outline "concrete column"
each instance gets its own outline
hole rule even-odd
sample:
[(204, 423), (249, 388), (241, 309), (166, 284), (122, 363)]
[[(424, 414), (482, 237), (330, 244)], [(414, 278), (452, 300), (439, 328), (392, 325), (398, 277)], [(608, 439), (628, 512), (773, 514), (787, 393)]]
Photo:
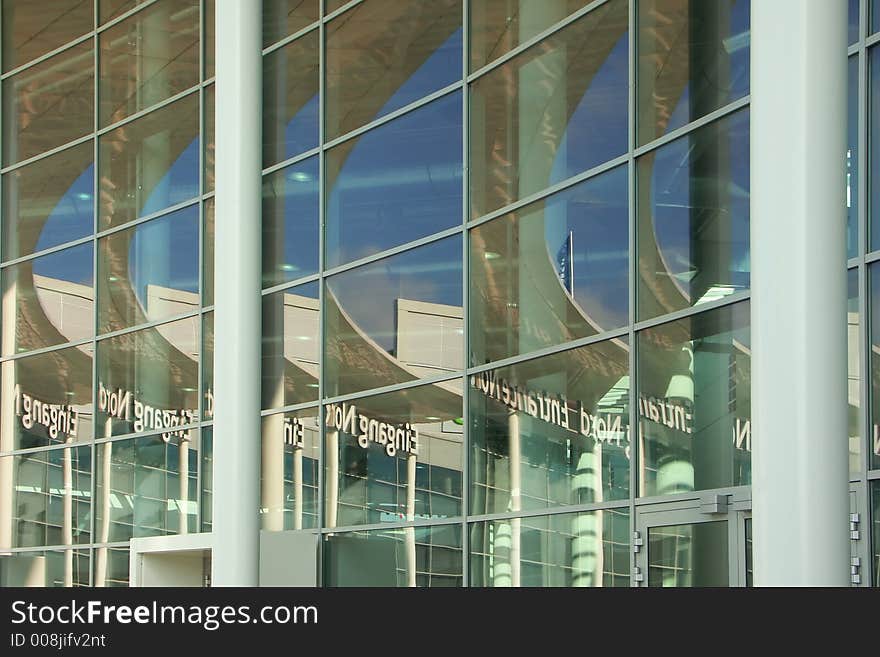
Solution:
[(218, 292), (215, 315), (215, 393), (213, 528), (212, 583), (219, 586), (254, 586), (258, 585), (260, 474), (261, 221), (262, 14), (260, 4), (230, 0), (216, 0), (216, 37), (218, 45), (216, 64), (216, 214), (215, 281)]
[(756, 585), (848, 585), (848, 483), (846, 399), (846, 282), (845, 231), (847, 3), (843, 0), (757, 0), (751, 4), (751, 229), (752, 303), (752, 406), (754, 426), (753, 471), (754, 570)]

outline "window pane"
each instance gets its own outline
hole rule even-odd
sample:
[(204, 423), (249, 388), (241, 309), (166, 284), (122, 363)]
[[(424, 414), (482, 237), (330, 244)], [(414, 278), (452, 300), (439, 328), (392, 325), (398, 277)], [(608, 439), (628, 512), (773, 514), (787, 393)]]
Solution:
[(324, 537), (324, 585), (331, 587), (458, 587), (462, 585), (462, 549), (460, 524), (436, 527), (416, 527), (331, 534)]
[(150, 113), (99, 137), (99, 178), (101, 182), (101, 201), (98, 227), (102, 229), (118, 226), (134, 219), (154, 213), (197, 196), (199, 187), (199, 94), (191, 94), (184, 98)]
[(628, 141), (628, 56), (627, 3), (621, 0), (611, 0), (478, 79), (471, 85), (470, 150), (470, 169), (471, 217), (476, 218), (625, 153)]
[(90, 570), (90, 549), (79, 550), (29, 551), (4, 555), (4, 579), (2, 583), (3, 587), (80, 587), (89, 586)]
[(470, 376), (471, 458), (471, 514), (482, 514), (512, 512), (629, 498), (630, 447), (628, 406), (629, 402), (629, 346), (624, 339), (615, 339)]
[(4, 362), (2, 366), (3, 387), (0, 393), (0, 407), (4, 421), (0, 427), (0, 452), (48, 446), (57, 443), (89, 441), (92, 435), (92, 345), (88, 345), (58, 350)]
[(155, 436), (99, 444), (96, 449), (95, 542), (126, 541), (133, 537), (197, 532), (198, 508), (198, 469), (200, 464), (198, 433), (194, 429), (183, 436), (174, 436), (169, 439)]
[(869, 468), (880, 468), (880, 265), (871, 265), (869, 269), (870, 301), (870, 314), (871, 352), (870, 364), (871, 372), (870, 376), (871, 386), (871, 438), (872, 452)]
[(446, 518), (461, 515), (463, 450), (462, 391), (460, 379), (324, 406), (327, 463), (325, 467), (325, 525), (329, 527)]
[(326, 68), (326, 139), (332, 139), (370, 122), (461, 79), (462, 63), (461, 0), (367, 0), (327, 24)]
[(326, 278), (324, 303), (325, 321), (324, 396), (331, 397), (408, 381), (461, 369), (463, 365), (462, 270), (461, 237), (455, 236)]
[(98, 343), (98, 413), (97, 438), (105, 438), (135, 432), (165, 429), (163, 435), (173, 437), (180, 433), (176, 426), (196, 422), (198, 414), (199, 318), (192, 317), (185, 319), (103, 340)]
[(210, 306), (214, 304), (214, 270), (215, 266), (214, 262), (215, 246), (215, 198), (211, 197), (204, 202), (203, 207), (203, 219), (204, 223), (203, 238), (203, 306)]
[(98, 547), (93, 550), (93, 561), (94, 567), (92, 583), (92, 587), (129, 587), (130, 556), (128, 547), (116, 548)]
[(145, 4), (148, 0), (98, 0), (99, 10), (99, 24), (103, 24), (131, 10), (141, 4)]
[(642, 331), (638, 335), (638, 398), (641, 435), (644, 441), (644, 456), (640, 476), (640, 495), (647, 496), (674, 494), (720, 487), (747, 485), (751, 484), (750, 358), (749, 303), (739, 303)]
[(86, 142), (10, 172), (3, 176), (2, 194), (3, 200), (3, 260), (10, 260), (87, 236), (94, 231), (94, 165), (93, 142)]
[(871, 483), (872, 499), (872, 507), (871, 511), (872, 525), (872, 548), (871, 557), (873, 576), (873, 586), (880, 586), (880, 481), (875, 481)]
[(198, 205), (193, 205), (176, 212), (114, 233), (98, 240), (98, 329), (101, 334), (194, 311), (199, 308), (199, 244)]
[(850, 269), (847, 277), (848, 297), (847, 309), (848, 353), (847, 361), (848, 377), (848, 406), (847, 410), (848, 422), (849, 465), (851, 474), (859, 474), (861, 469), (860, 394), (860, 344), (859, 293), (858, 269)]
[(107, 126), (158, 103), (197, 84), (199, 80), (199, 0), (161, 0), (99, 34), (100, 54), (99, 58), (101, 75), (99, 84), (100, 112), (100, 126)]
[(215, 190), (215, 85), (212, 84), (204, 89), (204, 134), (205, 146), (203, 155), (204, 159), (203, 184), (203, 192), (208, 193)]
[(625, 325), (628, 320), (628, 184), (626, 167), (620, 167), (481, 225), (470, 231), (470, 335), (471, 365), (478, 365), (580, 338)]
[(205, 0), (204, 9), (204, 74), (203, 79), (209, 79), (215, 76), (216, 47), (215, 32), (216, 15), (215, 12), (215, 0)]
[(847, 184), (846, 198), (847, 214), (847, 228), (846, 237), (848, 258), (856, 257), (859, 247), (858, 238), (858, 220), (859, 192), (858, 181), (859, 177), (858, 138), (859, 123), (858, 80), (859, 59), (857, 55), (849, 58), (848, 63), (848, 94), (846, 180)]
[(263, 234), (263, 287), (269, 287), (317, 273), (319, 261), (319, 158), (316, 156), (265, 176), (263, 180), (262, 228)]
[(37, 3), (33, 0), (4, 0), (2, 7), (3, 14), (2, 55), (4, 73), (56, 49), (93, 29), (93, 0), (41, 0)]
[(644, 144), (748, 94), (750, 71), (750, 0), (730, 0), (719, 2), (694, 2), (684, 3), (679, 0), (641, 0), (638, 4), (638, 79), (637, 83), (638, 143)]
[(3, 165), (7, 166), (55, 148), (91, 132), (94, 126), (94, 49), (91, 41), (86, 41), (2, 81), (4, 134), (3, 145)]
[(318, 146), (319, 110), (319, 30), (314, 30), (277, 50), (263, 57), (263, 165), (267, 167)]
[(715, 521), (670, 526), (650, 527), (648, 534), (648, 587), (729, 587), (728, 521)]
[(303, 29), (319, 19), (319, 0), (263, 0), (263, 46), (266, 47), (282, 39)]
[(90, 338), (94, 332), (93, 244), (89, 243), (23, 262), (2, 270), (3, 320), (0, 324), (3, 338), (3, 355), (8, 356), (17, 353)]
[(848, 0), (848, 41), (850, 45), (859, 40), (859, 22), (860, 24), (859, 8), (860, 0)]
[(260, 509), (262, 529), (269, 531), (295, 530), (319, 527), (318, 508), (318, 473), (320, 453), (320, 428), (318, 422), (318, 407), (309, 409), (267, 416), (262, 419), (262, 457), (261, 500)]
[(869, 99), (868, 132), (869, 136), (868, 153), (870, 194), (869, 201), (870, 220), (869, 231), (869, 250), (875, 250), (880, 249), (880, 159), (880, 117), (880, 47), (875, 47), (868, 50), (869, 80)]
[(544, 517), (516, 518), (470, 524), (470, 585), (478, 587), (629, 587), (630, 581), (629, 512), (625, 509), (612, 509), (601, 511), (553, 515)]
[(214, 396), (213, 392), (214, 378), (214, 311), (202, 315), (202, 387), (202, 421), (212, 421), (214, 414)]
[(638, 263), (638, 318), (645, 319), (715, 300), (748, 288), (750, 283), (749, 244), (749, 175), (749, 117), (747, 109), (703, 127), (644, 156), (637, 160)]
[(319, 282), (312, 282), (263, 297), (262, 386), (262, 407), (266, 409), (318, 400), (319, 320)]
[(212, 532), (212, 516), (213, 466), (213, 426), (201, 427), (200, 433), (201, 445), (200, 453), (201, 459), (201, 487), (200, 510), (200, 532)]
[(12, 518), (0, 518), (6, 527), (12, 527), (11, 545), (0, 545), (4, 550), (13, 547), (30, 547), (46, 545), (67, 545), (91, 542), (91, 448), (87, 446), (76, 446), (0, 458), (0, 482), (4, 482), (3, 497), (12, 502), (1, 507), (0, 513), (12, 513)]
[(588, 4), (590, 0), (543, 0), (539, 2), (521, 2), (517, 0), (471, 0), (469, 29), (470, 41), (470, 70), (474, 71), (505, 54)]
[(455, 92), (335, 147), (327, 152), (325, 161), (327, 186), (326, 250), (327, 266), (331, 267), (379, 252), (461, 224), (462, 202), (462, 124), (460, 95)]

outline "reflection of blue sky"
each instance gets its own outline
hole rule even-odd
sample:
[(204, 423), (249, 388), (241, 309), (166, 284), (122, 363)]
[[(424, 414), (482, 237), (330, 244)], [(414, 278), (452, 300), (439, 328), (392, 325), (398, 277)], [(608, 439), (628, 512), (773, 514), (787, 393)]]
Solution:
[(91, 241), (87, 243), (37, 258), (33, 262), (33, 274), (89, 286), (93, 284), (93, 245)]
[[(263, 191), (264, 203), (268, 217), (271, 213), (281, 213), (283, 218), (282, 235), (274, 234), (272, 239), (282, 239), (283, 249), (282, 262), (264, 262), (264, 271), (270, 275), (269, 281), (280, 282), (312, 274), (318, 271), (319, 231), (319, 158), (315, 156), (277, 172), (268, 177)], [(275, 265), (280, 269), (273, 272), (265, 271)], [(266, 248), (272, 248), (273, 244), (267, 244)]]
[(285, 144), (283, 157), (276, 161), (282, 161), (314, 148), (318, 147), (319, 119), (319, 96), (316, 94), (298, 110), (285, 127)]
[(336, 297), (341, 307), (351, 318), (355, 325), (365, 332), (390, 353), (395, 345), (396, 303), (399, 298), (461, 307), (463, 303), (462, 280), (462, 244), (460, 236), (454, 236), (330, 277), (327, 281), (328, 288)]
[(94, 166), (92, 163), (81, 173), (60, 199), (46, 219), (36, 244), (35, 251), (39, 251), (87, 236), (93, 232), (93, 204)]
[(160, 211), (165, 208), (185, 201), (197, 195), (199, 182), (199, 148), (200, 140), (196, 137), (182, 152), (155, 186), (143, 206), (139, 209), (138, 216), (145, 216)]

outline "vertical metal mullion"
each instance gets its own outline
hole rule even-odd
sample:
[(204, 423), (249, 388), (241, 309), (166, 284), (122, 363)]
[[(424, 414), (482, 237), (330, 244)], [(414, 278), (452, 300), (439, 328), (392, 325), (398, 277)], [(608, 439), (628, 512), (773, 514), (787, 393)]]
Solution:
[(470, 421), (468, 377), (466, 373), (470, 357), (469, 286), (469, 232), (466, 227), (469, 214), (469, 86), (467, 82), (469, 63), (469, 8), (470, 0), (463, 0), (462, 6), (462, 178), (462, 270), (463, 310), (462, 314), (463, 344), (462, 413), (463, 420), (462, 459), (462, 497), (461, 502), (462, 524), (461, 546), (462, 564), (462, 587), (469, 587), (469, 561), (470, 549), (467, 518), (469, 514), (470, 471)]
[(205, 130), (205, 87), (203, 83), (205, 75), (205, 17), (206, 0), (201, 0), (199, 20), (199, 104), (199, 165), (198, 176), (199, 180), (198, 227), (198, 274), (199, 278), (198, 293), (199, 312), (198, 319), (199, 352), (197, 373), (198, 449), (196, 473), (196, 514), (197, 522), (196, 533), (201, 533), (202, 529), (203, 492), (202, 486), (204, 459), (203, 460), (204, 444), (202, 428), (204, 420), (204, 371), (205, 361), (204, 322), (205, 268), (204, 193), (205, 179), (204, 175), (206, 139)]
[[(99, 69), (99, 36), (97, 31), (99, 18), (99, 0), (93, 0), (93, 64), (94, 68), (93, 101), (93, 230), (92, 240), (93, 248), (93, 318), (91, 379), (92, 407), (91, 464), (90, 517), (91, 529), (90, 542), (95, 545), (97, 528), (96, 513), (98, 507), (96, 503), (97, 485), (97, 447), (95, 440), (97, 435), (98, 401), (97, 389), (98, 385), (98, 346), (97, 342), (99, 309), (98, 289), (99, 285), (98, 268), (99, 247), (97, 236), (99, 229), (100, 204), (99, 145), (97, 133), (99, 127), (99, 96), (98, 87), (100, 78)], [(96, 563), (96, 552), (93, 548), (90, 552), (89, 571), (89, 584), (94, 587), (94, 575)], [(110, 482), (104, 482), (105, 487)]]
[(317, 500), (318, 534), (317, 565), (317, 586), (324, 586), (324, 547), (323, 532), (326, 522), (325, 500), (326, 436), (324, 417), (325, 408), (323, 402), (325, 396), (324, 381), (325, 377), (324, 360), (326, 339), (324, 274), (325, 264), (325, 208), (326, 204), (325, 145), (325, 138), (326, 36), (325, 1), (321, 0), (319, 34), (319, 212), (319, 283), (318, 362), (318, 391), (319, 395), (318, 418), (319, 460), (317, 476), (318, 490)]
[(628, 270), (629, 364), (629, 438), (630, 455), (629, 482), (629, 534), (628, 538), (630, 566), (630, 587), (639, 585), (633, 578), (636, 565), (635, 554), (632, 549), (632, 539), (636, 526), (636, 515), (635, 498), (641, 493), (637, 489), (639, 479), (638, 468), (642, 466), (638, 459), (639, 445), (638, 406), (636, 344), (636, 334), (634, 330), (636, 319), (636, 305), (637, 259), (636, 236), (637, 232), (635, 159), (634, 152), (636, 145), (636, 68), (635, 59), (637, 55), (636, 46), (637, 29), (635, 0), (629, 0), (628, 14), (628, 75), (629, 79), (628, 92), (628, 162), (627, 166), (628, 186), (628, 240), (629, 262)]

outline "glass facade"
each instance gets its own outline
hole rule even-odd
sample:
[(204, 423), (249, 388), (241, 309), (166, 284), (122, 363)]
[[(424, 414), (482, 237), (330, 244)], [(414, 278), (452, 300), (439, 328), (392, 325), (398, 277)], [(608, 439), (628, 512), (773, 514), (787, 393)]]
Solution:
[[(261, 456), (259, 519), (263, 530), (314, 534), (324, 586), (686, 586), (751, 584), (751, 432), (749, 0), (686, 3), (675, 0), (263, 0), (262, 217), (262, 250), (261, 436), (248, 437)], [(127, 586), (130, 538), (211, 531), (213, 515), (214, 311), (224, 292), (214, 286), (214, 105), (214, 0), (54, 0), (39, 12), (31, 2), (5, 0), (2, 18), (2, 169), (0, 175), (0, 550), (11, 571), (42, 585)], [(847, 184), (849, 465), (863, 538), (852, 549), (871, 563), (860, 583), (877, 582), (880, 502), (880, 211), (879, 41), (873, 0), (851, 1)]]

